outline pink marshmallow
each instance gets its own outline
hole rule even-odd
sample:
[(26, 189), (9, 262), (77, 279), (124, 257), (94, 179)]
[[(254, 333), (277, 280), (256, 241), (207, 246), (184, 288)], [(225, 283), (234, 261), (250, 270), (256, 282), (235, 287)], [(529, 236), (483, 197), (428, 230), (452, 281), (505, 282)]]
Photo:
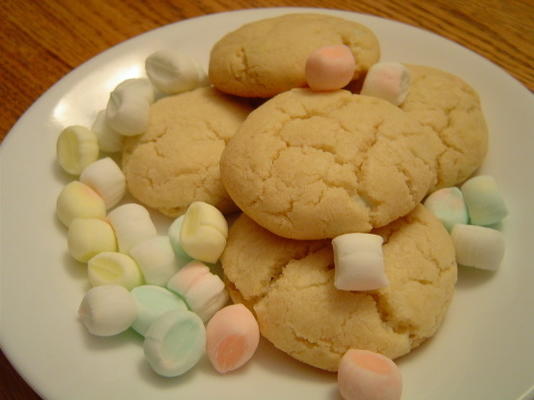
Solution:
[(349, 349), (342, 358), (338, 370), (338, 385), (341, 395), (344, 400), (400, 400), (402, 392), (402, 378), (399, 370), (395, 363), (390, 359), (380, 354), (365, 350)]
[(168, 282), (167, 286), (172, 286), (172, 290), (179, 293), (184, 294), (188, 292), (205, 275), (210, 273), (209, 267), (200, 262), (197, 261), (193, 261), (187, 264), (174, 275)]
[(167, 284), (167, 288), (176, 293), (184, 299), (192, 311), (196, 313), (204, 322), (208, 321), (211, 317), (227, 303), (228, 297), (224, 283), (218, 276), (210, 272), (209, 268), (201, 262), (193, 261), (186, 265), (170, 278)]
[(259, 343), (259, 327), (252, 313), (243, 304), (235, 304), (223, 308), (216, 313), (211, 319), (207, 325), (206, 330), (206, 337), (207, 355), (213, 366), (219, 373), (223, 374), (238, 369), (251, 359), (257, 348)]
[(353, 78), (356, 67), (354, 57), (349, 47), (344, 45), (333, 45), (320, 48), (311, 53), (307, 59), (305, 68), (306, 80), (310, 88), (315, 91), (327, 91), (340, 89), (347, 85)]
[(389, 62), (381, 62), (373, 65), (369, 70), (364, 81), (360, 94), (363, 95), (381, 98), (395, 105), (400, 105), (405, 99), (408, 92), (411, 79), (410, 71), (403, 65), (399, 63)]

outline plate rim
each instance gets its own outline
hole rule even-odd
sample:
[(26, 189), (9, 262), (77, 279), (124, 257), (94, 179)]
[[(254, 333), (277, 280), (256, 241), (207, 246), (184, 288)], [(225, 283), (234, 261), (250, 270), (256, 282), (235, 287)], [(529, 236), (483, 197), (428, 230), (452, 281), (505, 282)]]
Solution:
[[(370, 14), (355, 11), (326, 8), (300, 7), (262, 7), (225, 11), (193, 17), (163, 25), (128, 38), (110, 47), (90, 58), (71, 70), (38, 96), (35, 100), (19, 117), (15, 123), (7, 133), (0, 147), (0, 160), (4, 168), (4, 152), (7, 152), (12, 145), (14, 134), (20, 130), (19, 126), (34, 113), (37, 108), (50, 101), (47, 99), (58, 95), (78, 79), (78, 74), (82, 74), (94, 64), (103, 58), (143, 36), (150, 35), (157, 35), (157, 32), (166, 29), (172, 29), (177, 25), (187, 23), (194, 23), (200, 19), (220, 18), (230, 14), (245, 13), (260, 13), (264, 11), (284, 13), (304, 12), (308, 11), (318, 13), (330, 13), (344, 15), (349, 14), (362, 16), (386, 21), (393, 24), (408, 27), (424, 34), (430, 34), (476, 56), (481, 60), (492, 65), (517, 85), (526, 93), (530, 95), (530, 91), (519, 81), (506, 70), (477, 52), (462, 45), (455, 41), (423, 28), (403, 22)], [(0, 346), (6, 358), (24, 381), (38, 394), (44, 398), (43, 393), (27, 377), (19, 363), (13, 363), (13, 348), (5, 347), (4, 332), (3, 328), (0, 332)], [(0, 296), (0, 312), (2, 305), (2, 296)], [(530, 98), (534, 104), (534, 96)], [(267, 18), (259, 16), (257, 19)], [(4, 258), (0, 254), (0, 259)], [(4, 271), (5, 267), (0, 267)]]

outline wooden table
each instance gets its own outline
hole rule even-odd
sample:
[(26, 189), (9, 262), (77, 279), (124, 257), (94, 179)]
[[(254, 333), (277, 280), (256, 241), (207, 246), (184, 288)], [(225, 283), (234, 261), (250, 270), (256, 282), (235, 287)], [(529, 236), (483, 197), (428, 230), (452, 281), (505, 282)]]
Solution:
[[(529, 89), (534, 91), (534, 0), (301, 0), (147, 0), (3, 0), (0, 7), (0, 83), (2, 103), (0, 110), (0, 140), (2, 140), (22, 113), (44, 92), (69, 71), (111, 46), (139, 34), (169, 23), (201, 15), (246, 8), (282, 6), (304, 6), (342, 9), (371, 14), (403, 22), (429, 30), (459, 43), (501, 66)], [(8, 400), (30, 400), (39, 398), (20, 377), (0, 352), (0, 398)]]

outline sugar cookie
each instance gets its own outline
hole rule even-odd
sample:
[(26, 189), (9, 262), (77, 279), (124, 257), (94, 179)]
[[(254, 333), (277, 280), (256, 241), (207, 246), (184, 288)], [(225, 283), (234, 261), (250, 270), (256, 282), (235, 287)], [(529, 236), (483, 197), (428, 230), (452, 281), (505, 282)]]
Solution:
[(211, 88), (201, 88), (192, 91), (164, 98), (153, 104), (150, 110), (150, 123), (147, 132), (136, 138), (128, 138), (124, 146), (122, 167), (125, 174), (129, 192), (141, 203), (171, 217), (176, 217), (184, 213), (189, 204), (196, 200), (205, 201), (215, 206), (224, 213), (236, 211), (235, 206), (226, 193), (220, 181), (219, 166), (219, 158), (229, 138), (233, 135), (250, 111), (250, 107), (241, 101), (222, 94)]
[(353, 77), (355, 79), (364, 74), (372, 64), (378, 61), (380, 52), (378, 40), (371, 30), (356, 22), (332, 16), (317, 14), (289, 14), (249, 23), (226, 35), (216, 43), (210, 54), (209, 75), (210, 80), (220, 91), (244, 97), (270, 97), (295, 87), (302, 87), (306, 85), (305, 66), (308, 56), (317, 49), (326, 46), (344, 44), (350, 48), (356, 61)]
[(438, 178), (434, 189), (453, 186), (464, 181), (480, 167), (486, 155), (488, 147), (488, 131), (478, 95), (468, 84), (458, 77), (441, 70), (425, 66), (407, 65), (411, 73), (410, 87), (406, 98), (400, 107), (425, 126), (429, 127), (437, 133), (445, 148), (438, 158)]
[(444, 148), (434, 132), (422, 126), (397, 107), (381, 99), (356, 95), (344, 90), (332, 92), (313, 92), (308, 89), (293, 89), (271, 99), (252, 112), (228, 144), (221, 158), (221, 177), (226, 190), (241, 209), (259, 224), (277, 235), (293, 239), (316, 239), (331, 238), (349, 232), (369, 232), (372, 228), (383, 226), (411, 211), (423, 198), (436, 181), (435, 159)]
[(227, 247), (221, 260), (231, 297), (236, 302), (241, 302), (252, 310), (258, 321), (261, 334), (278, 348), (299, 360), (319, 368), (335, 371), (342, 357), (348, 349), (355, 348), (381, 353), (393, 359), (408, 353), (436, 332), (442, 321), (454, 292), (457, 270), (452, 239), (439, 220), (420, 204), (413, 212), (385, 227), (372, 231), (384, 238), (383, 252), (385, 268), (390, 284), (381, 290), (358, 292), (338, 291), (334, 285), (333, 255), (330, 241), (293, 241), (276, 236), (261, 227), (244, 215), (240, 216), (230, 229)]

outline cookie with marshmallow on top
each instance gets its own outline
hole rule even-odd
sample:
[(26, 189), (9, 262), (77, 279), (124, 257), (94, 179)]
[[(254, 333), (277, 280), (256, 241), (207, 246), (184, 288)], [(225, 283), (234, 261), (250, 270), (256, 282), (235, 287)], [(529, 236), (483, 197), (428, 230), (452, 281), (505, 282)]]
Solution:
[[(237, 219), (229, 230), (227, 245), (221, 261), (230, 296), (234, 302), (245, 304), (257, 318), (261, 334), (278, 348), (300, 361), (325, 370), (336, 371), (345, 352), (351, 348), (379, 352), (393, 360), (409, 352), (434, 334), (440, 326), (453, 295), (457, 274), (457, 266), (451, 237), (438, 219), (420, 204), (412, 212), (382, 228), (373, 231), (366, 242), (340, 246), (344, 250), (335, 255), (331, 240), (293, 240), (280, 237), (261, 227), (244, 214)], [(337, 271), (336, 258), (346, 261), (355, 261), (360, 270)], [(363, 282), (370, 286), (359, 287), (347, 285)]]

